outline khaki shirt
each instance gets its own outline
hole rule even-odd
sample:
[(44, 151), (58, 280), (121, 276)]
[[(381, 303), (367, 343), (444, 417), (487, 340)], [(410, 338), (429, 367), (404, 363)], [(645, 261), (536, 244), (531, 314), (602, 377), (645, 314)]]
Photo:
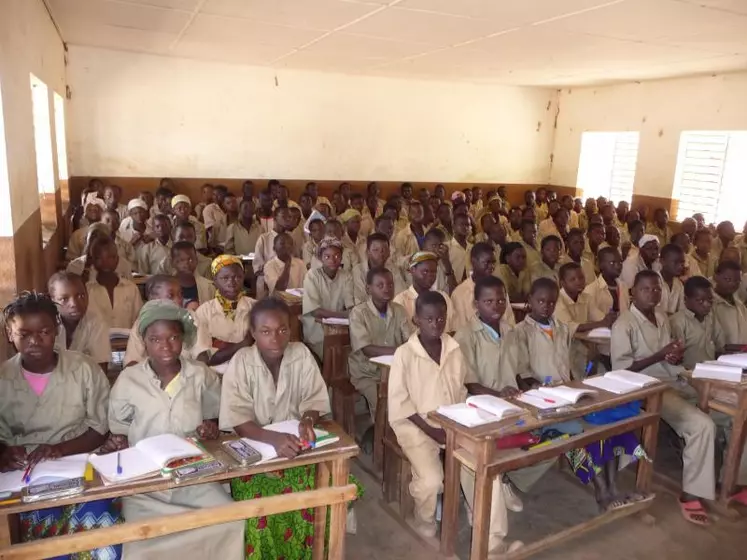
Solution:
[(513, 327), (503, 317), (500, 323), (500, 339), (495, 340), (486, 325), (475, 316), (455, 333), (454, 338), (459, 345), (465, 360), (473, 375), (481, 385), (499, 391), (507, 387), (518, 388), (515, 377), (511, 375), (506, 365), (506, 337), (513, 331)]
[(646, 233), (654, 235), (659, 239), (660, 247), (662, 247), (668, 243), (672, 235), (671, 229), (668, 225), (664, 228), (659, 228), (656, 224), (652, 222), (647, 225), (646, 229)]
[(503, 282), (505, 286), (507, 294), (510, 300), (516, 302), (525, 301), (529, 294), (531, 287), (531, 281), (528, 269), (522, 270), (518, 276), (512, 270), (508, 264), (500, 264), (496, 270), (496, 274)]
[(73, 260), (83, 255), (85, 244), (86, 236), (88, 232), (88, 227), (81, 227), (73, 232), (70, 236), (66, 252), (66, 259), (69, 261)]
[[(471, 275), (455, 288), (450, 297), (453, 311), (451, 326), (454, 331), (460, 330), (472, 321), (476, 316), (476, 311), (474, 305), (474, 293), (475, 283)], [(507, 323), (513, 327), (516, 323), (512, 307), (509, 298), (503, 318)]]
[[(66, 272), (77, 274), (82, 277), (85, 270), (86, 269), (87, 257), (84, 255), (69, 262), (68, 266), (66, 268)], [(115, 272), (122, 278), (131, 279), (133, 276), (131, 263), (124, 259), (120, 256)], [(92, 266), (88, 268), (88, 281), (92, 281), (96, 279), (97, 275), (96, 269)]]
[[(587, 285), (584, 291), (589, 297), (589, 316), (591, 321), (601, 321), (608, 313), (612, 311), (614, 306), (613, 297), (605, 280), (602, 275), (599, 275), (594, 282)], [(628, 309), (630, 305), (629, 287), (618, 278), (616, 281), (617, 287), (618, 306), (621, 312)]]
[[(271, 295), (275, 291), (275, 287), (285, 268), (285, 263), (275, 256), (266, 263), (264, 267), (264, 280), (268, 291)], [(288, 281), (287, 288), (302, 288), (307, 269), (303, 261), (299, 258), (291, 257), (290, 271)]]
[(141, 234), (135, 231), (132, 218), (128, 216), (122, 220), (119, 229), (119, 238), (126, 243), (132, 244), (132, 241), (135, 235), (139, 236), (143, 235), (148, 236), (153, 236), (153, 232), (150, 223), (146, 222), (145, 232)]
[(197, 253), (197, 262), (196, 273), (202, 277), (211, 280), (212, 278), (212, 272), (211, 268), (212, 264), (212, 259), (201, 254), (202, 253)]
[[(415, 314), (415, 304), (418, 294), (413, 285), (409, 287), (409, 288), (397, 294), (393, 300), (393, 302), (403, 306), (406, 312), (408, 318), (411, 322)], [(439, 290), (433, 290), (439, 292), (445, 299), (447, 307), (447, 313), (446, 326), (444, 332), (453, 332), (453, 306), (450, 297), (446, 292)]]
[(671, 289), (662, 276), (661, 281), (662, 294), (660, 302), (657, 306), (658, 309), (668, 315), (672, 315), (684, 307), (684, 285), (680, 279), (674, 277)]
[[(194, 227), (196, 236), (196, 240), (194, 245), (196, 250), (207, 249), (207, 238), (205, 226), (194, 216), (189, 216), (189, 221)], [(179, 221), (176, 216), (172, 216), (172, 230), (178, 227)]]
[(531, 267), (535, 263), (541, 261), (541, 256), (539, 250), (535, 247), (528, 244), (519, 236), (518, 242), (524, 247), (526, 253), (526, 257), (527, 269)]
[(223, 378), (222, 397), (220, 411), (220, 429), (232, 431), (235, 427), (248, 422), (253, 422), (261, 426), (291, 419), (300, 419), (305, 412), (316, 411), (323, 415), (331, 412), (328, 392), (316, 361), (310, 351), (302, 343), (290, 342), (283, 355), (276, 385), (272, 375), (262, 358), (256, 346), (241, 349), (233, 357)]
[[(355, 265), (359, 263), (359, 258), (356, 253), (347, 248), (343, 247), (341, 265), (341, 270), (351, 273)], [(309, 268), (312, 269), (320, 269), (323, 265), (321, 261), (315, 253), (311, 260)]]
[(388, 305), (385, 317), (381, 316), (370, 298), (353, 308), (350, 313), (350, 329), (351, 351), (348, 360), (351, 379), (366, 377), (380, 378), (379, 366), (368, 359), (361, 350), (369, 345), (398, 347), (405, 343), (414, 330), (414, 326), (409, 319), (405, 310), (401, 305), (392, 302)]
[[(581, 267), (584, 274), (586, 286), (590, 284), (596, 279), (596, 273), (594, 264), (587, 256), (582, 255), (580, 263), (578, 263)], [(575, 262), (567, 253), (562, 255), (559, 260), (559, 265), (563, 265), (571, 262)]]
[[(182, 358), (187, 358), (195, 360), (202, 354), (211, 350), (212, 346), (212, 340), (206, 324), (199, 321), (196, 317), (196, 313), (188, 310), (193, 319), (197, 329), (197, 334), (193, 345), (189, 347), (184, 343), (181, 354)], [(136, 321), (131, 330), (124, 357), (124, 364), (137, 363), (144, 361), (147, 357), (144, 341), (139, 332), (139, 321)]]
[(532, 283), (538, 279), (543, 278), (547, 278), (552, 280), (557, 284), (559, 283), (559, 279), (558, 275), (560, 266), (558, 262), (553, 269), (543, 261), (535, 262), (530, 269), (530, 278)]
[(713, 259), (713, 253), (708, 253), (707, 257), (703, 258), (693, 249), (689, 255), (692, 260), (692, 262), (698, 265), (697, 269), (690, 271), (690, 276), (703, 276), (706, 278), (713, 278), (713, 275), (716, 274), (716, 266), (718, 263), (714, 257)]
[(260, 235), (256, 244), (254, 258), (252, 264), (255, 274), (260, 273), (266, 263), (275, 257), (274, 244), (274, 239), (279, 235), (275, 230)]
[(203, 222), (207, 231), (212, 228), (210, 239), (214, 244), (226, 243), (227, 216), (217, 203), (209, 203), (204, 209), (202, 213)]
[(110, 362), (112, 352), (109, 333), (109, 328), (105, 321), (94, 312), (89, 310), (82, 318), (78, 324), (73, 334), (70, 346), (67, 346), (67, 334), (64, 324), (60, 322), (58, 333), (55, 342), (55, 349), (59, 351), (64, 350), (70, 350), (82, 353), (90, 357), (98, 364)]
[(108, 432), (107, 405), (109, 398), (109, 382), (99, 366), (94, 360), (77, 352), (59, 351), (57, 365), (51, 373), (47, 386), (41, 395), (37, 396), (22, 374), (21, 355), (17, 354), (0, 365), (0, 441), (10, 446), (36, 446), (44, 444), (54, 444), (75, 439), (91, 429), (102, 435)]
[[(365, 302), (369, 297), (366, 291), (367, 281), (367, 276), (369, 269), (369, 264), (367, 259), (353, 266), (352, 274), (354, 285), (354, 299), (356, 305)], [(388, 270), (392, 273), (394, 284), (394, 293), (397, 294), (405, 290), (408, 286), (405, 280), (400, 267), (390, 258), (385, 265)]]
[(457, 282), (462, 282), (469, 273), (471, 265), (469, 256), (472, 246), (469, 242), (466, 248), (462, 247), (456, 239), (452, 238), (447, 244), (449, 252), (449, 257)]
[[(401, 230), (394, 238), (394, 244), (399, 254), (408, 257), (420, 250), (417, 239), (411, 228), (408, 227)], [(424, 236), (425, 234), (425, 228), (424, 230)]]
[(235, 222), (227, 226), (226, 233), (225, 253), (229, 254), (246, 255), (255, 252), (256, 245), (259, 238), (262, 233), (261, 226), (254, 220), (248, 230), (239, 222)]
[(184, 437), (193, 434), (203, 421), (218, 418), (220, 407), (221, 388), (218, 376), (203, 363), (181, 358), (181, 365), (176, 392), (171, 396), (162, 388), (160, 382), (147, 360), (135, 365), (127, 367), (120, 373), (111, 391), (108, 414), (110, 429), (113, 434), (127, 435), (131, 446), (145, 438), (168, 433)]
[[(625, 284), (631, 287), (633, 286), (637, 273), (649, 269), (646, 265), (640, 254), (640, 251), (635, 252), (631, 251), (623, 263), (622, 273), (621, 273), (620, 278)], [(661, 270), (661, 266), (658, 260), (652, 265), (651, 270), (658, 272)]]
[(466, 383), (477, 382), (470, 370), (457, 342), (449, 335), (442, 335), (442, 345), (439, 363), (435, 362), (428, 354), (422, 345), (416, 332), (406, 342), (396, 350), (390, 370), (388, 384), (388, 420), (402, 447), (412, 447), (432, 440), (422, 430), (409, 420), (410, 415), (418, 414), (427, 421), (427, 414), (440, 406), (464, 402), (467, 396)]
[(525, 378), (533, 378), (542, 383), (549, 377), (554, 381), (566, 382), (571, 380), (571, 373), (570, 352), (573, 334), (568, 325), (556, 320), (551, 320), (553, 331), (552, 338), (542, 330), (537, 322), (527, 315), (516, 327), (512, 334), (508, 336), (506, 341), (507, 355), (506, 367), (509, 375)]
[(171, 245), (171, 241), (164, 245), (158, 240), (153, 241), (139, 246), (136, 251), (137, 263), (137, 271), (145, 275), (164, 274), (168, 275), (171, 271), (172, 267), (170, 255)]
[(302, 250), (302, 257), (305, 264), (307, 268), (310, 268), (312, 261), (316, 259), (319, 263), (317, 256), (318, 248), (319, 245), (313, 239), (309, 238), (304, 244)]
[[(580, 294), (574, 302), (564, 289), (561, 289), (559, 295), (554, 314), (554, 318), (558, 321), (567, 324), (574, 336), (579, 326), (590, 322), (590, 296), (584, 292)], [(574, 339), (571, 345), (571, 369), (574, 379), (583, 379), (586, 375), (586, 367), (589, 361), (590, 349), (585, 342)], [(608, 354), (609, 350), (604, 348), (603, 354)]]
[(692, 311), (683, 306), (680, 310), (669, 318), (672, 337), (682, 341), (685, 346), (684, 356), (682, 366), (689, 370), (693, 369), (697, 363), (716, 359), (716, 353), (722, 351), (724, 346), (724, 334), (713, 313), (709, 313), (702, 322), (697, 319)]
[[(659, 351), (673, 340), (666, 315), (659, 310), (655, 310), (656, 326), (640, 312), (633, 303), (629, 310), (622, 312), (611, 328), (611, 361), (613, 370), (628, 369), (635, 361), (647, 358)], [(680, 366), (672, 365), (665, 361), (661, 361), (639, 372), (667, 381), (674, 381), (679, 372), (684, 369)]]
[(114, 301), (113, 305), (106, 287), (96, 282), (87, 282), (87, 288), (89, 295), (89, 309), (96, 313), (112, 328), (131, 328), (137, 318), (143, 304), (139, 289), (132, 281), (120, 278), (118, 284), (114, 289)]
[(205, 325), (210, 338), (229, 343), (237, 343), (245, 340), (249, 327), (249, 314), (256, 301), (243, 295), (239, 301), (232, 320), (226, 316), (217, 299), (211, 300), (199, 306), (195, 313), (198, 324)]
[(201, 304), (211, 300), (215, 297), (216, 290), (213, 282), (195, 272), (195, 278), (199, 303)]
[(302, 318), (303, 334), (304, 340), (310, 344), (321, 344), (325, 338), (322, 323), (317, 323), (313, 314), (318, 309), (339, 312), (354, 308), (353, 283), (350, 272), (340, 269), (333, 280), (326, 275), (323, 268), (316, 268), (307, 272), (303, 285)]
[(723, 332), (725, 344), (743, 344), (747, 343), (747, 309), (742, 301), (735, 294), (734, 299), (734, 305), (713, 291), (713, 307), (711, 312), (715, 317)]

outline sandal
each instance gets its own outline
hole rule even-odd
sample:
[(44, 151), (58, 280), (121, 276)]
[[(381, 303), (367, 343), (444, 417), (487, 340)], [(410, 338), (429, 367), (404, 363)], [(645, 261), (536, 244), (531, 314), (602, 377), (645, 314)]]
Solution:
[(729, 502), (737, 502), (739, 505), (747, 507), (747, 487), (741, 490), (729, 498)]
[(702, 504), (699, 500), (696, 500), (685, 502), (677, 500), (684, 518), (691, 523), (701, 526), (709, 526), (709, 522), (708, 515)]
[(628, 494), (625, 498), (628, 503), (635, 504), (652, 501), (656, 497), (655, 493), (643, 493), (633, 492), (635, 493)]

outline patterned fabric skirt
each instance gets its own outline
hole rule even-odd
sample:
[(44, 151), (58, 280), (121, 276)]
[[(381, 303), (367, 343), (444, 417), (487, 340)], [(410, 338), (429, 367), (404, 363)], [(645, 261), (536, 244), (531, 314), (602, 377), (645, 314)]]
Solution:
[[(123, 522), (121, 514), (121, 502), (117, 499), (107, 499), (84, 503), (43, 509), (20, 514), (21, 542), (27, 542), (45, 538), (73, 534), (88, 530), (110, 527)], [(88, 551), (54, 557), (54, 560), (118, 560), (122, 558), (122, 544), (117, 544)]]
[[(307, 509), (248, 519), (245, 528), (246, 560), (311, 560), (314, 539), (314, 508)], [(236, 478), (231, 481), (232, 497), (238, 501), (266, 497), (313, 489), (315, 485), (315, 466), (305, 466), (292, 468), (272, 473)], [(352, 475), (350, 480), (358, 486), (358, 496), (362, 496), (362, 487)]]
[(624, 455), (632, 457), (632, 463), (639, 459), (650, 460), (633, 432), (623, 433), (610, 438), (592, 443), (583, 448), (575, 449), (566, 453), (567, 458), (577, 477), (586, 485), (593, 480), (595, 476), (602, 472), (603, 467), (610, 461)]

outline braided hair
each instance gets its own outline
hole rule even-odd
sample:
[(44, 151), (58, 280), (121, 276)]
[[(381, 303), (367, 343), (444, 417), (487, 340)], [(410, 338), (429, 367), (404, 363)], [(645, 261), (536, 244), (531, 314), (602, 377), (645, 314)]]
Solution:
[(45, 314), (52, 318), (56, 326), (60, 321), (60, 314), (57, 306), (48, 294), (32, 291), (26, 291), (21, 293), (3, 309), (3, 314), (4, 322), (7, 327), (14, 318), (21, 316), (35, 314)]

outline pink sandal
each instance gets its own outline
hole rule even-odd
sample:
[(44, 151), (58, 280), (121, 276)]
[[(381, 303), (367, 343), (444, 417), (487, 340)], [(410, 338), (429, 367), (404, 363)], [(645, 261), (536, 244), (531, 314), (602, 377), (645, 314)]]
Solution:
[(747, 507), (747, 487), (741, 490), (729, 498), (729, 502), (737, 502), (739, 505)]
[[(694, 524), (701, 526), (708, 526), (709, 524), (708, 515), (702, 504), (699, 500), (695, 500), (687, 502), (678, 501), (679, 505), (683, 515), (686, 520)], [(705, 520), (698, 519), (699, 516), (705, 519)]]

